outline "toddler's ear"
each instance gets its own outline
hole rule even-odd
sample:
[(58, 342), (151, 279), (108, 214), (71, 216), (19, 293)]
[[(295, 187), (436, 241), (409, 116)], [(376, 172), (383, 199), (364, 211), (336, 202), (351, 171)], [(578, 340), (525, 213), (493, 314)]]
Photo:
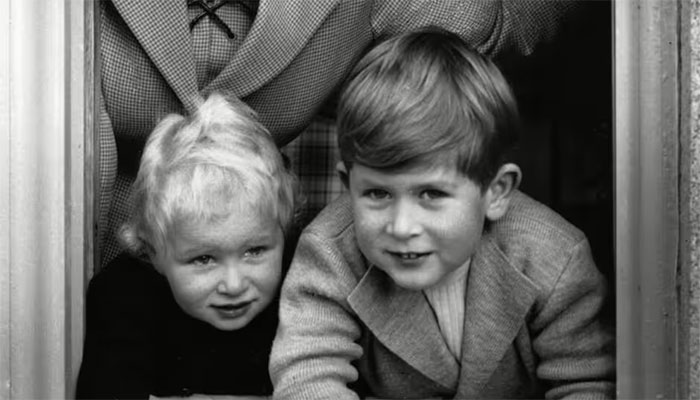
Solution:
[(349, 171), (347, 171), (345, 164), (343, 161), (339, 161), (336, 165), (336, 170), (345, 188), (348, 189), (349, 187)]
[(158, 258), (158, 254), (153, 246), (147, 243), (145, 243), (144, 251), (142, 255), (145, 261), (149, 262), (153, 267), (159, 274), (163, 275), (163, 272), (160, 266), (160, 263)]
[(520, 169), (516, 164), (508, 163), (501, 166), (486, 192), (487, 202), (486, 219), (493, 221), (498, 220), (507, 212), (512, 193), (516, 190), (520, 182), (522, 174)]

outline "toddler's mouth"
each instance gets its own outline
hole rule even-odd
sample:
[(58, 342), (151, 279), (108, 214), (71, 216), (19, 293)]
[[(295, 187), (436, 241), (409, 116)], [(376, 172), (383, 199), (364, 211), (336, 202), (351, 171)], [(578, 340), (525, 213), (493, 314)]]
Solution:
[(213, 308), (218, 309), (224, 311), (232, 311), (241, 309), (246, 307), (253, 302), (249, 301), (244, 301), (246, 302), (234, 303), (222, 304), (218, 304), (212, 305)]
[(211, 305), (219, 317), (223, 319), (236, 319), (246, 315), (251, 308), (253, 301), (246, 301), (244, 302), (235, 303), (219, 304), (215, 304)]

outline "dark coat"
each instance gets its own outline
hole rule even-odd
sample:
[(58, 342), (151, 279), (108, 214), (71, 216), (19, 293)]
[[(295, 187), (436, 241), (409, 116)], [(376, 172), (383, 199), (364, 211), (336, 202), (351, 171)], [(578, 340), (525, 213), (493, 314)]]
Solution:
[(160, 396), (183, 396), (191, 393), (268, 395), (272, 393), (268, 372), (268, 361), (271, 344), (277, 324), (277, 301), (272, 304), (243, 329), (234, 331), (222, 331), (185, 314), (175, 302), (166, 279), (149, 264), (122, 254), (98, 273), (90, 283), (87, 296), (86, 329), (84, 352), (77, 387), (77, 398), (148, 398), (149, 394)]

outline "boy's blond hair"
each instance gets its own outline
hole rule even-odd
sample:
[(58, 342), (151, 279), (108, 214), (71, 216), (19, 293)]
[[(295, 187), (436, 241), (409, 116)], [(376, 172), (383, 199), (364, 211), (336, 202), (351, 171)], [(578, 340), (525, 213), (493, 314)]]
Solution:
[(269, 212), (278, 219), (283, 230), (287, 233), (293, 223), (298, 203), (297, 179), (285, 166), (283, 158), (267, 130), (257, 119), (255, 112), (237, 99), (229, 100), (217, 94), (212, 94), (200, 105), (196, 114), (189, 117), (172, 114), (166, 117), (157, 125), (146, 144), (132, 192), (132, 211), (129, 220), (122, 227), (119, 233), (120, 240), (127, 250), (141, 256), (152, 255), (157, 251), (164, 251), (168, 233), (176, 223), (196, 221), (214, 222), (225, 219), (242, 205), (254, 206), (261, 212)]

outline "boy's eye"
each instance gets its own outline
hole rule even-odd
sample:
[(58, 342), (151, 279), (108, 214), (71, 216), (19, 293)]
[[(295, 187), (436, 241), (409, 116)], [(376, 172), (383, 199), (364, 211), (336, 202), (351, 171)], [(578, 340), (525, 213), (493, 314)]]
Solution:
[(246, 250), (245, 255), (248, 257), (258, 257), (262, 255), (266, 250), (267, 248), (264, 246), (256, 246), (250, 248)]
[(427, 200), (433, 200), (443, 198), (448, 196), (449, 195), (445, 192), (441, 190), (433, 189), (429, 189), (425, 190), (420, 193), (420, 197)]
[(208, 255), (203, 255), (195, 257), (189, 261), (190, 264), (199, 265), (203, 266), (208, 265), (214, 262), (214, 258), (212, 256)]
[(388, 192), (384, 190), (380, 189), (368, 189), (363, 192), (364, 196), (369, 198), (372, 200), (380, 200), (388, 198), (390, 196)]

